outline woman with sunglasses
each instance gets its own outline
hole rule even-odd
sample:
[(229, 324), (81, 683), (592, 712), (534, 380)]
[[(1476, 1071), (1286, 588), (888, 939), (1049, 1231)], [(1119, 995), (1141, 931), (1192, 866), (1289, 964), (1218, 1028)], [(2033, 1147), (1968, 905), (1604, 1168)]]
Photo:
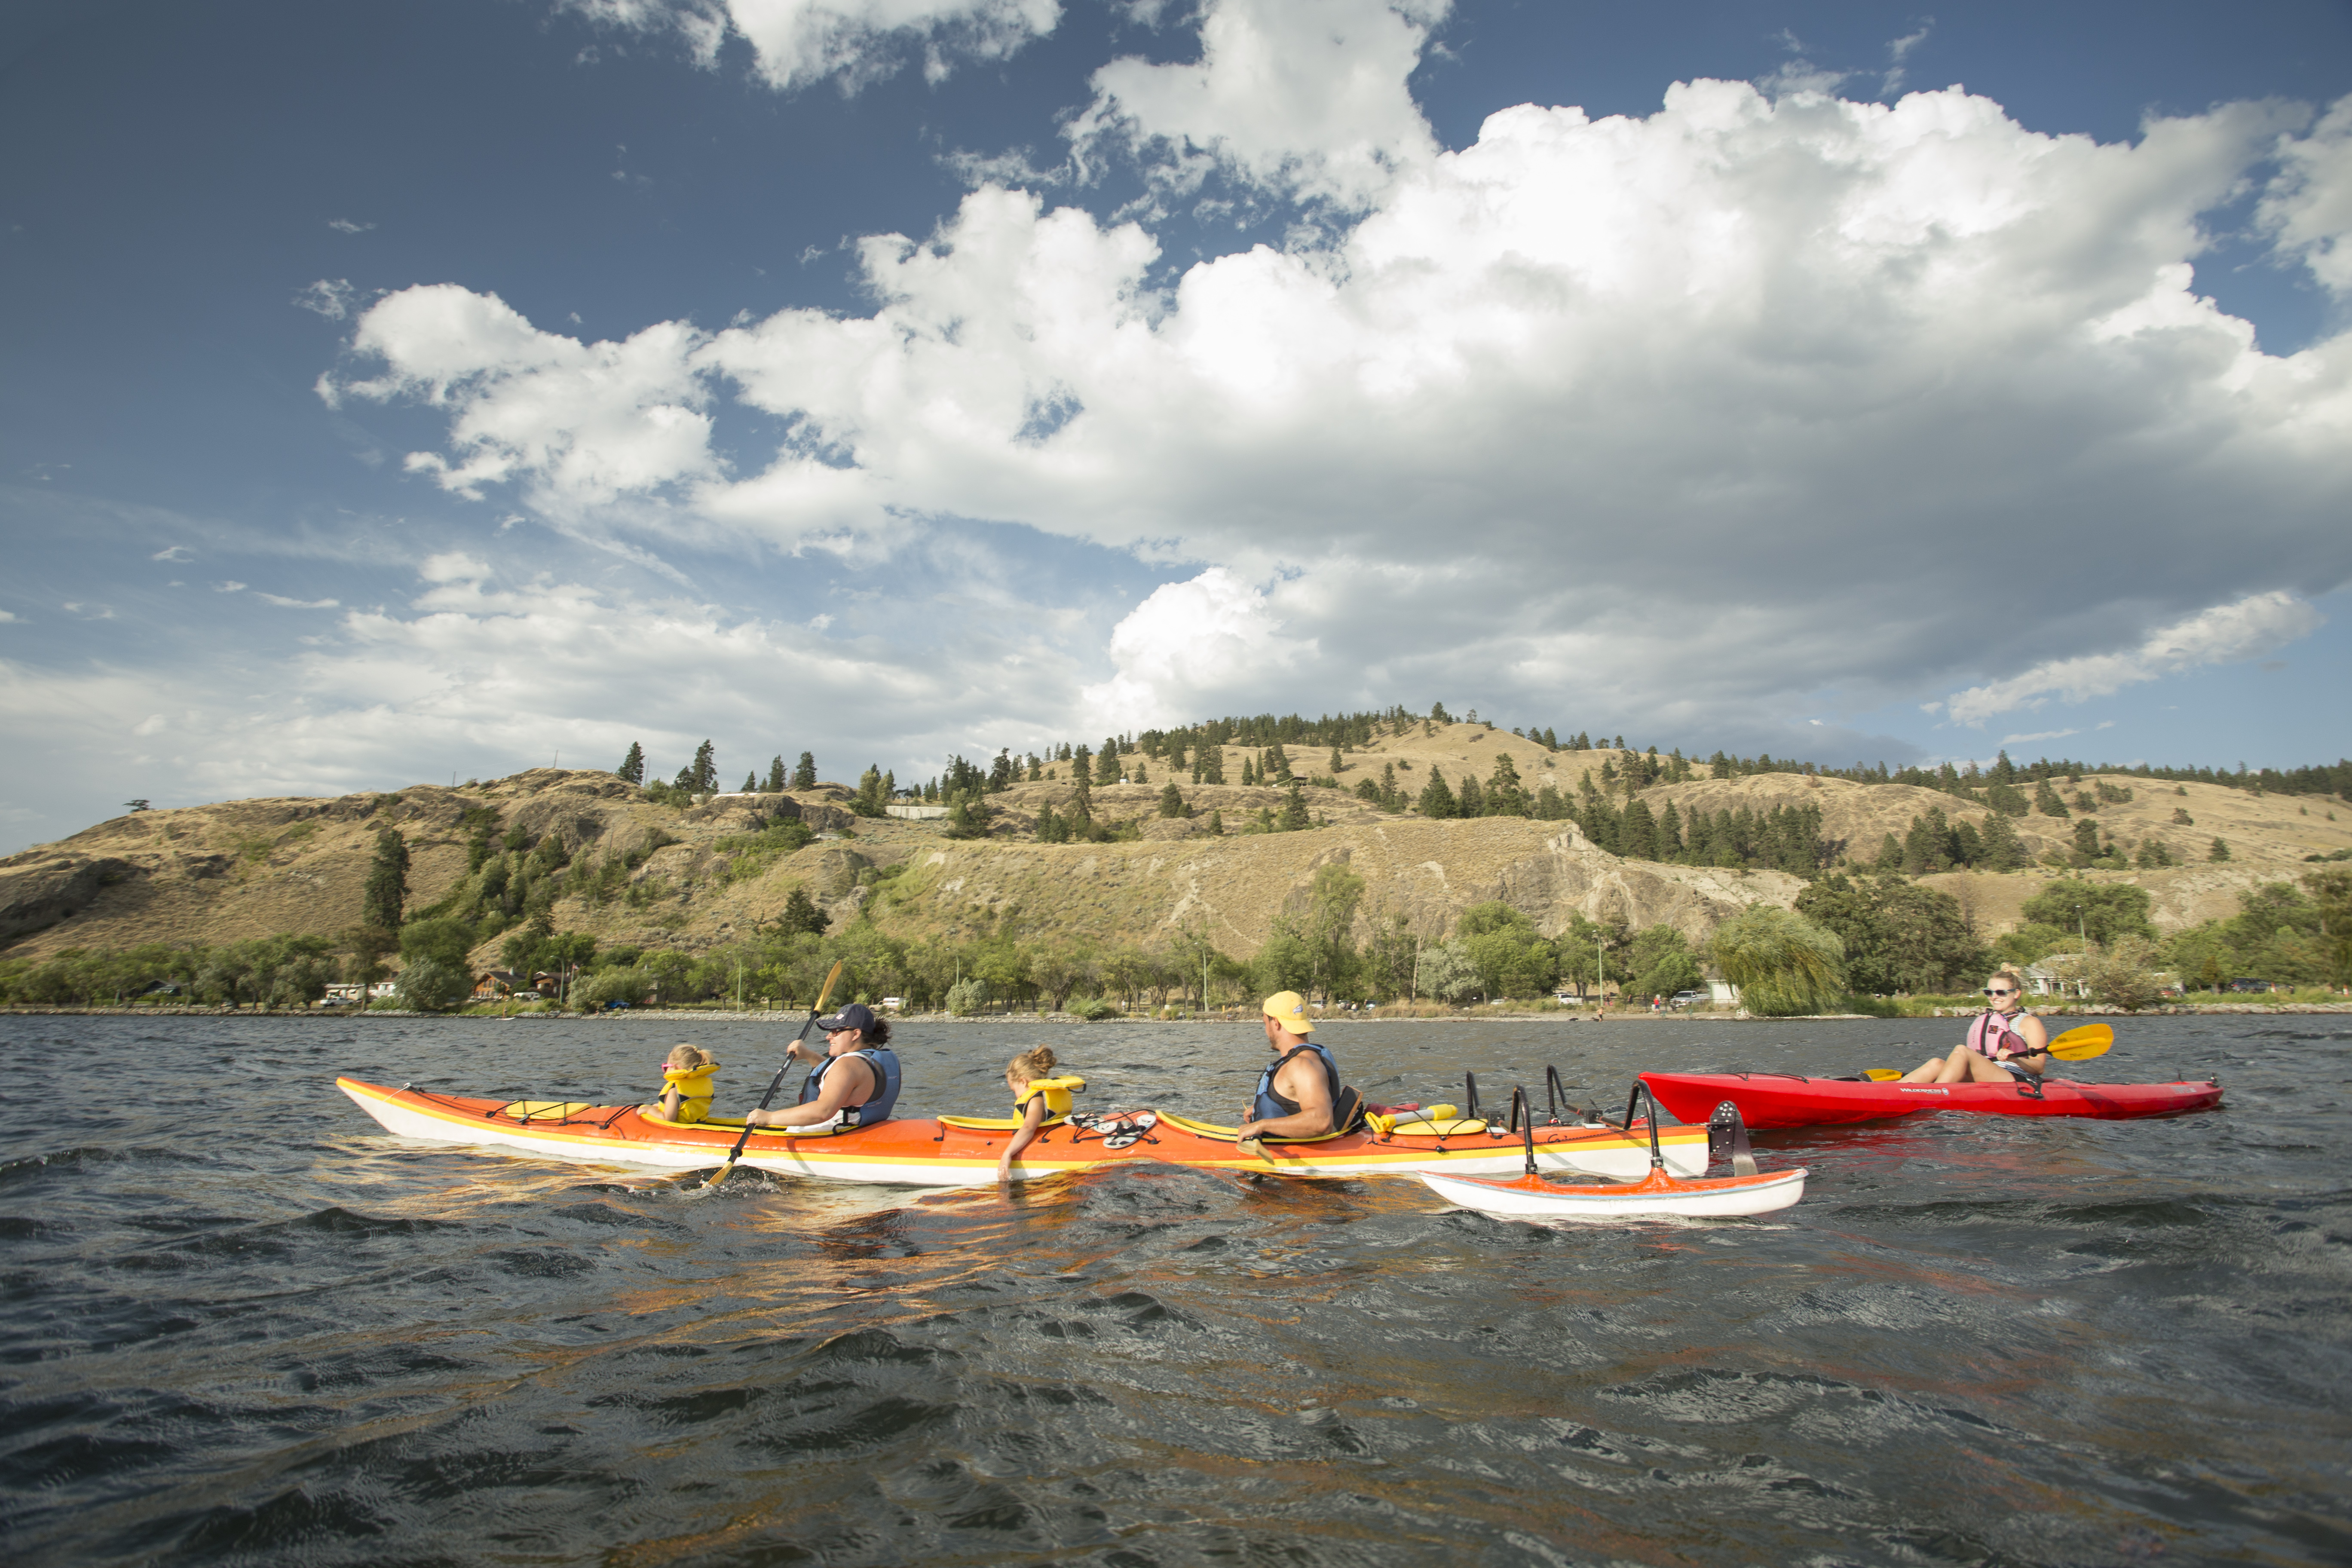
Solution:
[(1944, 1058), (1930, 1058), (1900, 1081), (1920, 1083), (2008, 1082), (2018, 1077), (2040, 1078), (2049, 1065), (2047, 1033), (2040, 1021), (2023, 1008), (2023, 982), (2015, 970), (2004, 968), (1990, 976), (1984, 993), (1991, 1005), (1971, 1022), (1965, 1040)]

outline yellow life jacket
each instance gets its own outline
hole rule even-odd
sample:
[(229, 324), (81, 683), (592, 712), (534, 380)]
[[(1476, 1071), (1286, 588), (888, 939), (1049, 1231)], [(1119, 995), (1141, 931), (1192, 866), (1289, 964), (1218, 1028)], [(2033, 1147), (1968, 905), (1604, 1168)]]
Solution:
[(672, 1121), (682, 1123), (699, 1121), (709, 1114), (713, 1096), (711, 1079), (719, 1068), (719, 1063), (690, 1068), (664, 1068), (665, 1091), (674, 1088), (681, 1098), (677, 1111)]
[(1030, 1100), (1043, 1095), (1049, 1116), (1066, 1117), (1072, 1109), (1074, 1092), (1086, 1089), (1086, 1079), (1075, 1074), (1053, 1078), (1030, 1079), (1015, 1094), (1014, 1106), (1016, 1112), (1024, 1111)]

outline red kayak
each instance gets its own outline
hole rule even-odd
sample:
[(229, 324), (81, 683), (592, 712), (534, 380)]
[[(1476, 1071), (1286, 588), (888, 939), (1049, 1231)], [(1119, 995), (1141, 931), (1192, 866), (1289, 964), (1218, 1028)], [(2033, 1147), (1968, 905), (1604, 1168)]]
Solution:
[(2133, 1119), (2209, 1109), (2219, 1104), (2223, 1094), (2217, 1079), (2147, 1084), (2095, 1084), (2052, 1078), (2038, 1084), (1924, 1084), (1819, 1078), (1773, 1073), (1653, 1073), (1638, 1075), (1658, 1101), (1685, 1122), (1705, 1121), (1724, 1100), (1735, 1104), (1749, 1129), (1776, 1129), (1858, 1121), (1948, 1110), (2023, 1116)]

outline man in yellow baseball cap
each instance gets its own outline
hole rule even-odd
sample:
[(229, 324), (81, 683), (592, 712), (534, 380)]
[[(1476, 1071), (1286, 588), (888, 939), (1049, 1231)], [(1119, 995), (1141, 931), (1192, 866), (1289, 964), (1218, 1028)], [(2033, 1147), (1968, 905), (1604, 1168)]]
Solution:
[(1315, 1027), (1300, 994), (1286, 990), (1267, 997), (1262, 1005), (1263, 1025), (1269, 1048), (1277, 1058), (1265, 1069), (1239, 1131), (1242, 1139), (1312, 1138), (1347, 1130), (1360, 1117), (1360, 1099), (1353, 1089), (1343, 1088), (1337, 1062), (1327, 1048), (1307, 1037)]

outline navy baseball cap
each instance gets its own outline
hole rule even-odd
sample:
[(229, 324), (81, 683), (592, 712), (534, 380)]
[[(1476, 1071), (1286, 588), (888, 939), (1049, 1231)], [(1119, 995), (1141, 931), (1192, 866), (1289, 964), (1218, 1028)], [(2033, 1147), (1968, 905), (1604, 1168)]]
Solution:
[(868, 1007), (861, 1004), (854, 1004), (844, 1007), (836, 1015), (818, 1019), (818, 1028), (828, 1033), (846, 1029), (855, 1029), (862, 1032), (871, 1029), (876, 1022), (876, 1016)]

